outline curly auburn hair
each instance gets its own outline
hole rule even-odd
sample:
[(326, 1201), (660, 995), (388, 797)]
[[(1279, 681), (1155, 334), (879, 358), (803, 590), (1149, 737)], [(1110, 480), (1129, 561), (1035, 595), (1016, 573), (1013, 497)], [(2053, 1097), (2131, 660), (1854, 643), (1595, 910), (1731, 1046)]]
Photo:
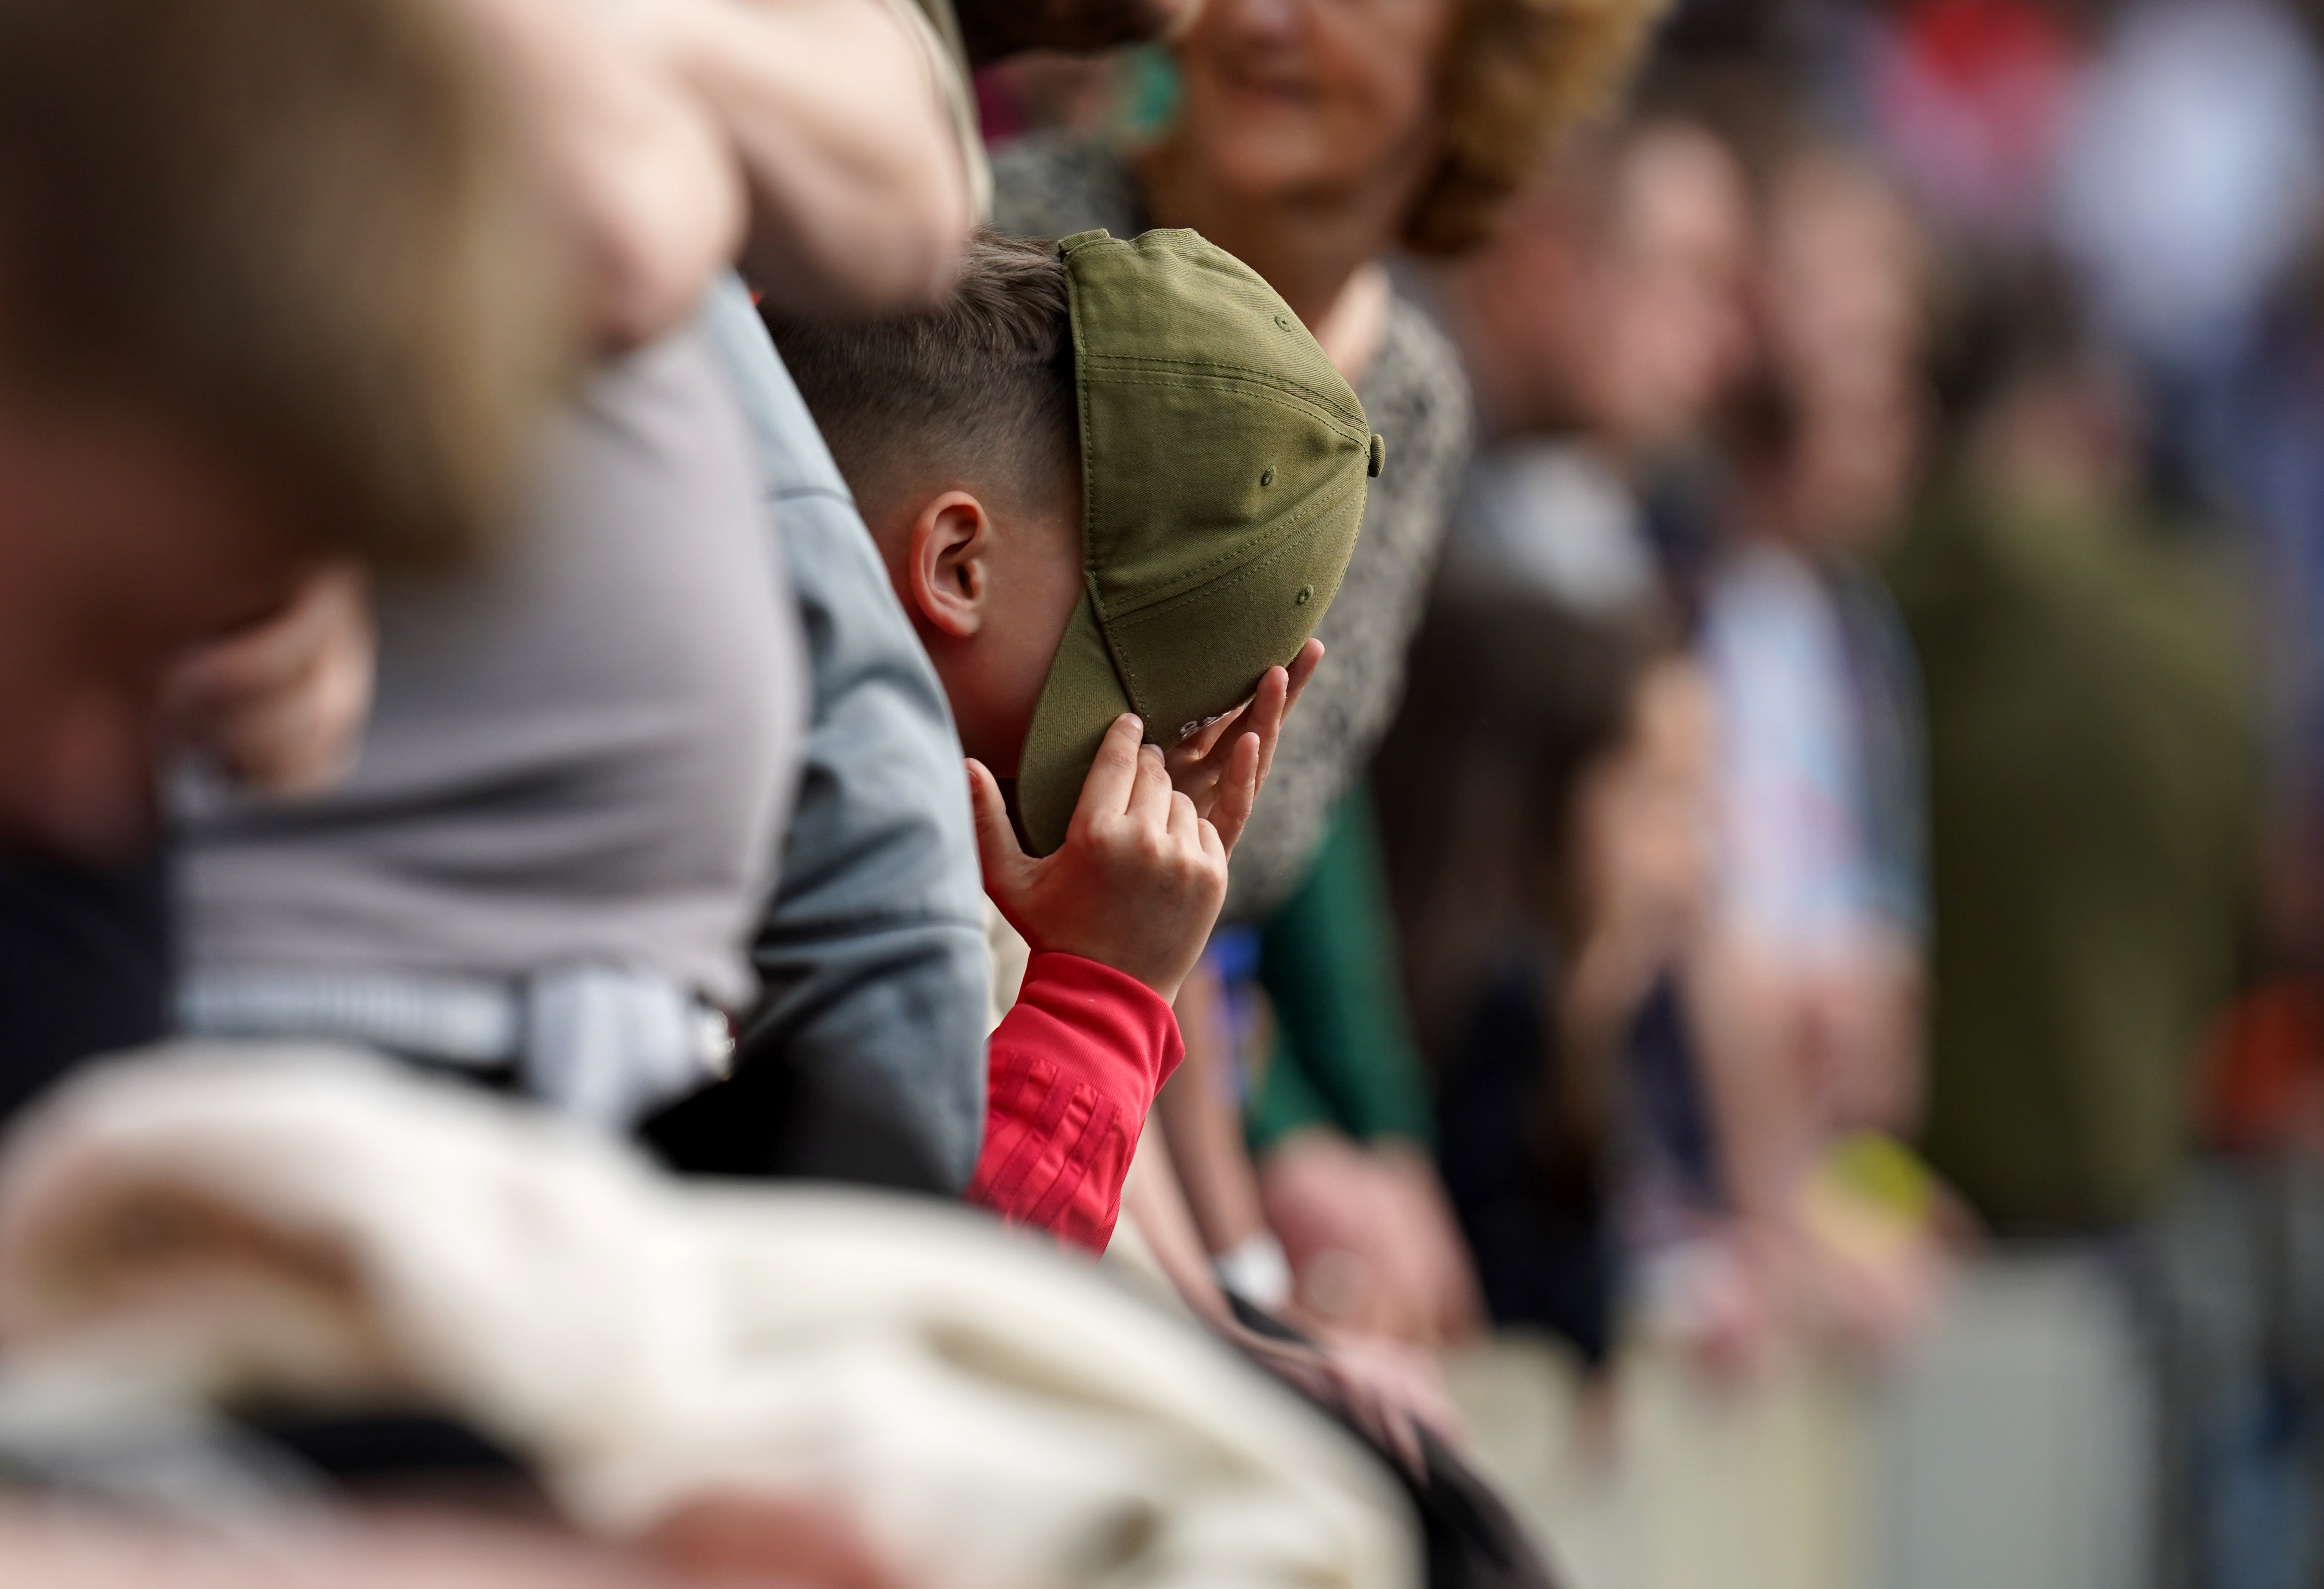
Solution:
[(1455, 14), (1439, 64), (1436, 95), (1444, 115), (1443, 152), (1406, 216), (1401, 240), (1416, 254), (1441, 257), (1459, 254), (1486, 239), (1499, 208), (1519, 186), (1554, 138), (1586, 117), (1609, 108), (1626, 85), (1666, 0), (1454, 0)]

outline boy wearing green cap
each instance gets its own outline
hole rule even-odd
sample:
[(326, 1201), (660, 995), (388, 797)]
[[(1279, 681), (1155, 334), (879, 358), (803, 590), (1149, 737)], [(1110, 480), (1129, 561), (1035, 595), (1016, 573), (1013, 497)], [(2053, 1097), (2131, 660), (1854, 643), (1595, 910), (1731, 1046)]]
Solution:
[(1248, 818), (1284, 714), (1322, 653), (1310, 635), (1339, 585), (1380, 453), (1355, 397), (1307, 332), (1258, 275), (1193, 232), (1121, 240), (1090, 232), (1053, 245), (987, 237), (972, 246), (956, 296), (938, 311), (867, 325), (776, 323), (771, 328), (880, 548), (898, 596), (936, 665), (968, 753), (987, 892), (1035, 951), (1019, 1002), (990, 1043), (987, 1138), (971, 1197), (1096, 1248), (1104, 1246), (1144, 1113), (1181, 1051), (1167, 1002), (1202, 948), (1222, 898), (1225, 856)]

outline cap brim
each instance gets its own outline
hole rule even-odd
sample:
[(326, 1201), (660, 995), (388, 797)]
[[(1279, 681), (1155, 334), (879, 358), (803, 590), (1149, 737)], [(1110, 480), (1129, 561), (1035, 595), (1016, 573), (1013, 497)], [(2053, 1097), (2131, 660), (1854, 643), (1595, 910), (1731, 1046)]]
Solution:
[(1027, 838), (1038, 855), (1051, 854), (1063, 844), (1090, 768), (1109, 728), (1119, 716), (1134, 709), (1116, 671), (1090, 596), (1084, 591), (1060, 641), (1020, 753), (1017, 781), (1019, 811)]

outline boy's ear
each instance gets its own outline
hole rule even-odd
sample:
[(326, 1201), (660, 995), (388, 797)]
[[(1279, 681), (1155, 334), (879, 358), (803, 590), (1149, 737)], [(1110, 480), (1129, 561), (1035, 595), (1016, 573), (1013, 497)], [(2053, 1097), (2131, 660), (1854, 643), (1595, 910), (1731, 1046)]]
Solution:
[(959, 640), (972, 637), (981, 630), (990, 593), (993, 532), (992, 520), (977, 497), (961, 490), (947, 490), (924, 503), (910, 523), (905, 570), (908, 593), (917, 614), (940, 633)]

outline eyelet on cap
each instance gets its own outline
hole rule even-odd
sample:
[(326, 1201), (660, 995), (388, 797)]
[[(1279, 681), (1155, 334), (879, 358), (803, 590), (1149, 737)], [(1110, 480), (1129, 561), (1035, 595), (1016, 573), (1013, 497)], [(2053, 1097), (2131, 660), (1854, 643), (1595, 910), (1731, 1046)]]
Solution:
[(1275, 467), (1271, 465), (1263, 469), (1259, 478), (1259, 484), (1262, 488), (1272, 486), (1277, 476), (1277, 472)]
[(1295, 597), (1296, 605), (1305, 605), (1311, 602), (1314, 595), (1314, 588), (1312, 585), (1303, 585), (1298, 590)]
[(1294, 330), (1294, 323), (1287, 314), (1278, 313), (1274, 316), (1274, 320), (1278, 328), (1286, 332)]
[(1368, 466), (1368, 476), (1377, 478), (1382, 474), (1385, 463), (1385, 439), (1379, 432), (1370, 436)]

